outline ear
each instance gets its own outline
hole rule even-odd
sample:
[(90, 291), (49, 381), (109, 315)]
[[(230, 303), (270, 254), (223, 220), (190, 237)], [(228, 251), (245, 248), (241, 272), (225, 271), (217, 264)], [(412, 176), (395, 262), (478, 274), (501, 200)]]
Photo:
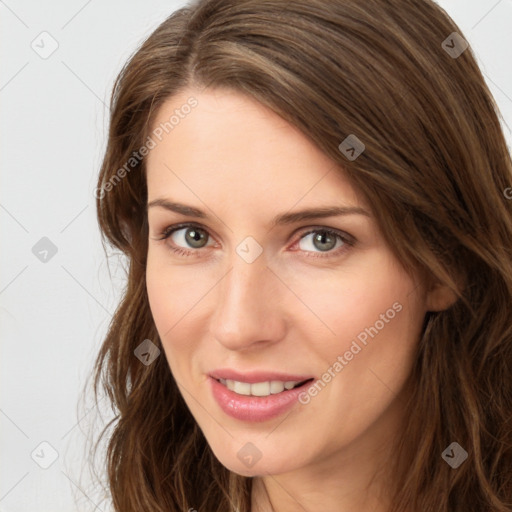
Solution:
[(438, 282), (438, 283), (432, 285), (430, 289), (427, 292), (427, 299), (426, 301), (427, 311), (437, 312), (446, 310), (456, 302), (458, 298), (456, 294), (449, 286)]

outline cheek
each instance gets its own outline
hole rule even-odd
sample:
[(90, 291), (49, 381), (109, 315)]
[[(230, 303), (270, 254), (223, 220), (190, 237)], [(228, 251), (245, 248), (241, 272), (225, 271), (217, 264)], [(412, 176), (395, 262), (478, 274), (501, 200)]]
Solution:
[(172, 350), (174, 343), (170, 345), (169, 340), (175, 339), (180, 326), (180, 319), (186, 315), (186, 306), (189, 302), (185, 296), (191, 287), (186, 287), (179, 269), (166, 265), (161, 256), (149, 250), (146, 271), (146, 285), (149, 303), (154, 323), (158, 332), (168, 360), (173, 359)]
[[(308, 325), (322, 336), (323, 341), (320, 346), (332, 351), (341, 349), (360, 334), (363, 340), (367, 329), (375, 326), (379, 331), (395, 329), (407, 315), (417, 315), (417, 308), (414, 303), (409, 306), (414, 297), (413, 291), (415, 286), (413, 281), (387, 252), (381, 251), (362, 261), (354, 259), (350, 266), (334, 272), (317, 273), (296, 275), (288, 281), (311, 313), (302, 315), (301, 323)], [(407, 314), (402, 313), (407, 309)]]
[(198, 273), (179, 265), (173, 264), (158, 249), (150, 250), (148, 254), (146, 273), (146, 286), (151, 313), (163, 347), (166, 357), (175, 376), (180, 376), (185, 370), (184, 364), (188, 367), (194, 358), (192, 357), (200, 342), (201, 338), (200, 331), (203, 326), (197, 316), (206, 302), (202, 300), (214, 283), (206, 282), (199, 277)]
[[(321, 356), (318, 390), (302, 398), (311, 417), (323, 418), (322, 435), (336, 443), (343, 443), (358, 436), (376, 422), (391, 406), (401, 391), (411, 371), (421, 329), (423, 314), (413, 282), (403, 274), (391, 273), (382, 273), (380, 279), (361, 287), (343, 290), (332, 296), (339, 300), (339, 307), (329, 309), (330, 315), (323, 317), (337, 335), (315, 340), (312, 351)], [(385, 420), (381, 428), (387, 429)]]
[(197, 295), (200, 291), (197, 285), (197, 280), (181, 267), (169, 262), (165, 256), (165, 252), (161, 247), (155, 248), (149, 247), (146, 271), (146, 285), (150, 307), (155, 323), (160, 334), (167, 333), (187, 312), (198, 299)]
[[(420, 297), (413, 280), (388, 254), (383, 254), (370, 265), (348, 272), (336, 281), (316, 282), (308, 304), (318, 315), (331, 332), (324, 331), (327, 335), (311, 338), (313, 349), (325, 366), (325, 371), (345, 376), (337, 379), (344, 391), (348, 383), (360, 382), (359, 390), (363, 399), (363, 389), (369, 391), (379, 378), (393, 389), (398, 388), (410, 371), (414, 352), (420, 335), (424, 314)], [(354, 391), (350, 391), (353, 397), (359, 394)], [(332, 369), (336, 361), (338, 371)], [(321, 325), (314, 317), (311, 321)]]
[[(148, 252), (146, 272), (146, 286), (150, 308), (155, 323), (160, 336), (162, 336), (164, 327), (163, 322), (169, 312), (173, 309), (172, 296), (168, 290), (167, 277), (162, 275), (162, 271), (161, 266), (153, 255), (151, 249)], [(167, 329), (171, 326), (169, 325)]]

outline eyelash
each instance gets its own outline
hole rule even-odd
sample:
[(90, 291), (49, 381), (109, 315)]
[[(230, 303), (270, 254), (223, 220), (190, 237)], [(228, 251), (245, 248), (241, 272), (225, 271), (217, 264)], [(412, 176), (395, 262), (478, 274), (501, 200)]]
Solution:
[[(351, 247), (355, 245), (356, 239), (341, 231), (330, 228), (327, 228), (318, 226), (308, 229), (310, 230), (301, 234), (299, 241), (306, 236), (310, 234), (319, 232), (328, 234), (341, 239), (344, 245), (335, 250), (326, 252), (325, 254), (317, 253), (310, 251), (300, 251), (306, 254), (307, 257), (326, 258), (338, 256), (347, 251)], [(165, 241), (176, 231), (186, 228), (197, 228), (205, 232), (210, 236), (207, 230), (199, 225), (194, 223), (184, 223), (182, 224), (170, 226), (165, 229), (156, 240), (161, 241)], [(175, 253), (181, 256), (189, 257), (190, 256), (198, 256), (202, 249), (194, 249), (188, 250), (181, 247), (173, 246), (172, 245), (168, 247)]]

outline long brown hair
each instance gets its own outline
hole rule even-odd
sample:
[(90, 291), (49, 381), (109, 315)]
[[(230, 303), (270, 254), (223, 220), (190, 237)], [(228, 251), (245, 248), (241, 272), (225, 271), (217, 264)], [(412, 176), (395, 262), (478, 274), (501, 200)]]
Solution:
[[(425, 272), (433, 280), (450, 285), (459, 299), (445, 311), (427, 314), (410, 381), (413, 391), (407, 406), (409, 413), (394, 464), (393, 512), (512, 511), (512, 202), (505, 193), (512, 185), (512, 161), (499, 121), (499, 112), (470, 48), (465, 48), (462, 32), (442, 8), (430, 0), (202, 0), (174, 12), (150, 35), (121, 71), (113, 88), (108, 142), (96, 190), (98, 219), (103, 238), (127, 257), (127, 285), (95, 364), (94, 392), (97, 399), (100, 383), (116, 414), (97, 441), (114, 425), (108, 441), (106, 466), (113, 505), (117, 512), (150, 511), (249, 512), (252, 479), (234, 474), (217, 461), (181, 396), (164, 355), (145, 366), (133, 353), (146, 338), (162, 349), (150, 311), (145, 282), (147, 236), (145, 159), (137, 156), (150, 137), (154, 116), (164, 101), (188, 86), (230, 88), (253, 97), (295, 126), (344, 169), (371, 206), (382, 233), (404, 268)], [(446, 463), (440, 454), (455, 440), (469, 455), (456, 470)], [(347, 158), (339, 145), (352, 134), (366, 146), (356, 159)]]

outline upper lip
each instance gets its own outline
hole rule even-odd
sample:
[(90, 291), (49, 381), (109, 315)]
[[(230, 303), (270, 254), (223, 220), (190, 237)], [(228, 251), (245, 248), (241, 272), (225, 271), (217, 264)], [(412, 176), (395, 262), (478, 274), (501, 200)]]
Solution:
[(290, 374), (274, 371), (249, 371), (243, 372), (227, 368), (210, 371), (209, 376), (217, 380), (221, 379), (238, 381), (248, 383), (253, 383), (271, 381), (277, 381), (290, 382), (288, 381), (302, 382), (313, 378), (315, 377), (306, 375)]

